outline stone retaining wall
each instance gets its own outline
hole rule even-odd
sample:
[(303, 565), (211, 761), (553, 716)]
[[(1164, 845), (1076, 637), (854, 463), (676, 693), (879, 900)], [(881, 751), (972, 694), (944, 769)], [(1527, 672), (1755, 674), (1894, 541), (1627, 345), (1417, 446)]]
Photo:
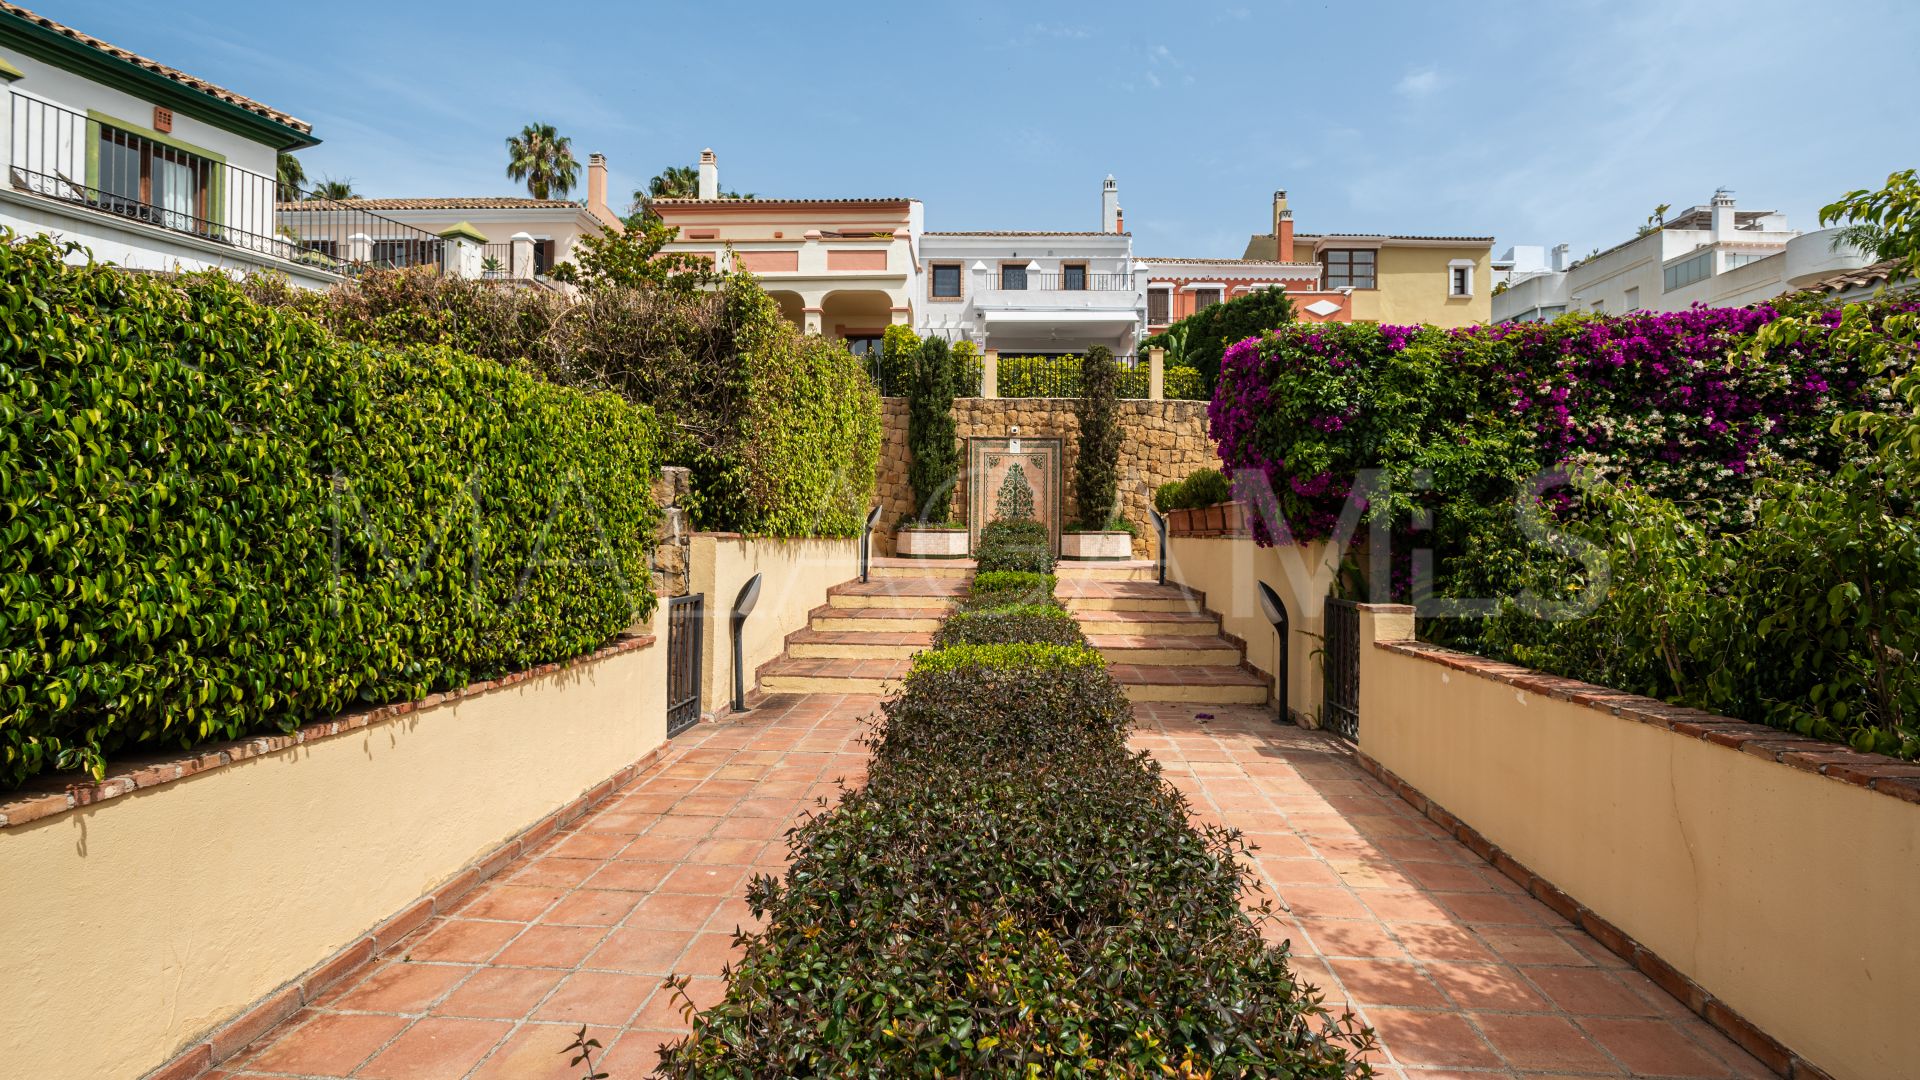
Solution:
[[(1214, 445), (1208, 433), (1207, 402), (1176, 400), (1123, 400), (1117, 404), (1123, 432), (1120, 462), (1120, 489), (1124, 515), (1140, 528), (1134, 543), (1135, 557), (1150, 558), (1156, 556), (1156, 542), (1149, 513), (1153, 488), (1170, 481), (1181, 480), (1197, 468), (1218, 466)], [(1067, 521), (1079, 516), (1072, 498), (1072, 471), (1078, 448), (1078, 425), (1072, 398), (960, 398), (953, 404), (964, 469), (964, 441), (970, 437), (1006, 437), (1011, 427), (1018, 424), (1022, 438), (1061, 438), (1063, 445)], [(907, 405), (905, 398), (886, 398), (882, 404), (884, 432), (876, 497), (883, 509), (875, 536), (875, 554), (893, 555), (892, 525), (914, 509), (907, 479), (909, 456), (906, 439)], [(964, 474), (954, 497), (954, 516), (964, 519), (967, 493)]]

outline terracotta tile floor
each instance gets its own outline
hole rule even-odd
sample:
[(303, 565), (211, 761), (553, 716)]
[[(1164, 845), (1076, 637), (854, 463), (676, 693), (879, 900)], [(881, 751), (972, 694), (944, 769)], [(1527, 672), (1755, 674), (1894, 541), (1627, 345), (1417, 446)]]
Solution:
[[(749, 875), (784, 867), (784, 831), (802, 810), (862, 776), (866, 756), (856, 741), (877, 702), (871, 697), (796, 695), (771, 698), (745, 719), (700, 726), (675, 740), (664, 760), (635, 784), (298, 1014), (215, 1076), (575, 1080), (561, 1051), (583, 1023), (607, 1048), (604, 1067), (618, 1080), (650, 1073), (658, 1046), (686, 1028), (680, 1005), (660, 982), (669, 972), (690, 975), (695, 1004), (718, 998), (735, 928), (752, 924), (742, 893)], [(1408, 1080), (1474, 1076), (1766, 1077), (1770, 1074), (1662, 991), (1432, 827), (1359, 770), (1331, 737), (1272, 724), (1263, 711), (1238, 707), (1140, 704), (1137, 745), (1154, 753), (1202, 817), (1241, 827), (1253, 843), (1264, 891), (1286, 905), (1268, 930), (1293, 942), (1297, 967), (1333, 1001), (1347, 1003), (1381, 1035), (1380, 1075)]]

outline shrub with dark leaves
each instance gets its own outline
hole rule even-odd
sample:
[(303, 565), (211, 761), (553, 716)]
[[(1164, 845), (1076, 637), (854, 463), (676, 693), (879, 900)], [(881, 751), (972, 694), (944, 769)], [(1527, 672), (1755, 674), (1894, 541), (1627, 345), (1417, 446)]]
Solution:
[(1056, 602), (1010, 604), (957, 611), (947, 617), (933, 639), (935, 648), (965, 644), (1038, 643), (1064, 645), (1085, 644), (1085, 636), (1074, 617)]
[(1050, 573), (1035, 573), (1020, 571), (990, 571), (976, 574), (970, 585), (969, 595), (960, 602), (962, 610), (977, 610), (1014, 604), (1033, 604), (1051, 602), (1057, 583), (1057, 577)]
[(982, 528), (975, 554), (978, 571), (1015, 571), (1048, 574), (1054, 570), (1055, 562), (1052, 539), (1046, 527), (1039, 522), (1028, 519), (1010, 519), (991, 522)]
[(1126, 750), (1131, 708), (1096, 652), (1083, 646), (963, 645), (922, 654), (868, 742), (874, 751), (867, 785), (791, 835), (794, 862), (783, 880), (756, 879), (748, 898), (767, 929), (747, 937), (724, 1000), (696, 1016), (690, 1037), (666, 1050), (659, 1067), (662, 1076), (1212, 1076), (1335, 1078), (1372, 1075), (1356, 1055), (1372, 1042), (1347, 1016), (1336, 1021), (1290, 972), (1285, 947), (1269, 947), (1239, 901), (1252, 873), (1238, 837), (1215, 826), (1190, 826), (1187, 802), (1148, 756)]

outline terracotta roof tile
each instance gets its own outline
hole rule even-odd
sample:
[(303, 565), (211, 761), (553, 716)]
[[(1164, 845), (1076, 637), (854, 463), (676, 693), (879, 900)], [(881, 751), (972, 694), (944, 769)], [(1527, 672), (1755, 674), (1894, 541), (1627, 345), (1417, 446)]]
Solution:
[(9, 14), (70, 38), (109, 56), (135, 65), (184, 86), (272, 120), (305, 134), (311, 134), (311, 124), (237, 93), (114, 45), (14, 4), (0, 0), (0, 13)]
[(358, 198), (324, 206), (307, 207), (301, 203), (281, 203), (284, 209), (331, 209), (343, 207), (376, 211), (409, 210), (530, 209), (584, 209), (584, 204), (575, 201), (508, 197), (453, 197), (447, 198)]
[(706, 199), (692, 198), (655, 198), (649, 204), (655, 207), (706, 206), (739, 206), (745, 204), (765, 205), (769, 208), (796, 205), (813, 206), (856, 205), (882, 203), (907, 203), (913, 201), (906, 197), (889, 196), (885, 197), (804, 198), (775, 198), (771, 197)]
[(926, 236), (964, 237), (1084, 237), (1131, 236), (1130, 232), (1078, 231), (985, 230), (967, 231), (938, 231), (930, 230), (922, 234)]
[(1901, 260), (1890, 259), (1852, 270), (1839, 272), (1817, 280), (1806, 286), (1806, 291), (1815, 291), (1825, 293), (1835, 293), (1854, 288), (1864, 288), (1883, 283), (1894, 284)]

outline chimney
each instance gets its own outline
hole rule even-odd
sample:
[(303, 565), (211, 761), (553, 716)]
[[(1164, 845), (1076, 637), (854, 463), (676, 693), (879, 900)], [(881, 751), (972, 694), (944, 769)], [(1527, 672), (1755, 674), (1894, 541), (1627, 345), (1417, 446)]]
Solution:
[(1714, 240), (1731, 239), (1736, 228), (1735, 203), (1731, 190), (1720, 188), (1715, 191), (1711, 203), (1711, 227)]
[(1275, 192), (1273, 198), (1273, 230), (1276, 240), (1276, 260), (1283, 263), (1290, 263), (1294, 261), (1294, 226), (1291, 211), (1288, 207), (1286, 191), (1282, 189)]
[(1117, 191), (1117, 182), (1112, 174), (1108, 174), (1103, 184), (1101, 204), (1102, 208), (1101, 231), (1111, 233), (1123, 231), (1121, 224), (1121, 214)]
[(587, 209), (598, 216), (607, 211), (607, 161), (602, 153), (591, 153), (589, 159), (587, 174)]
[(1552, 250), (1551, 259), (1551, 269), (1555, 272), (1564, 272), (1568, 270), (1569, 266), (1570, 245), (1566, 243), (1557, 244)]
[(717, 199), (719, 190), (717, 171), (717, 160), (712, 148), (705, 148), (701, 153), (698, 169), (698, 183), (697, 194), (700, 199)]
[(1116, 233), (1125, 233), (1124, 213), (1123, 210), (1116, 208), (1115, 229)]

